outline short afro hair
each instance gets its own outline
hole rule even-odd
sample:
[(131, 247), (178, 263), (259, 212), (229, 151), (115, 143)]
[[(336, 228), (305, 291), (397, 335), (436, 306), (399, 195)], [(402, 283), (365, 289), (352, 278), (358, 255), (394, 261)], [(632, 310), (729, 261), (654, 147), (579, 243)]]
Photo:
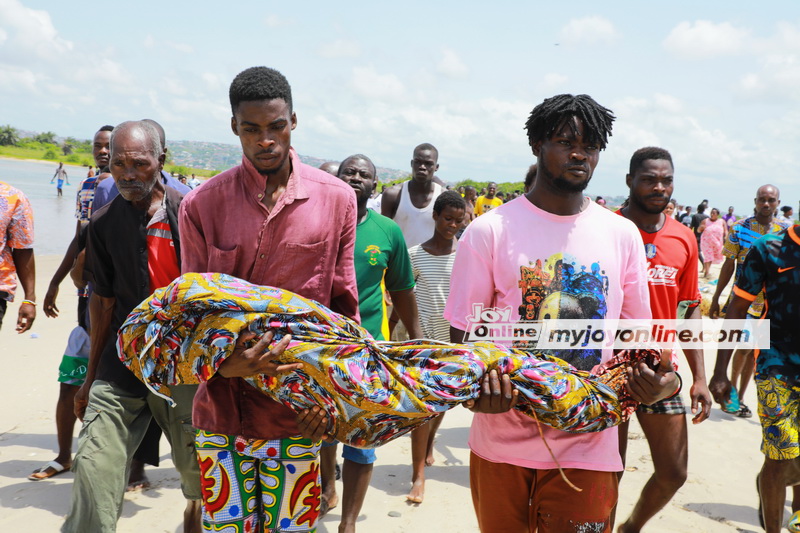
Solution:
[(430, 143), (423, 143), (417, 146), (416, 146), (413, 152), (414, 156), (418, 151), (429, 151), (433, 152), (435, 160), (438, 162), (438, 158), (439, 154), (438, 149)]
[(361, 154), (355, 154), (345, 158), (340, 164), (337, 173), (337, 177), (341, 177), (342, 172), (348, 162), (356, 160), (362, 160), (366, 162), (371, 167), (373, 175), (373, 179), (376, 180), (378, 179), (376, 167), (373, 162), (368, 156)]
[(285, 77), (277, 70), (262, 66), (248, 68), (237, 75), (231, 84), (229, 91), (229, 99), (234, 115), (240, 103), (244, 101), (252, 101), (282, 99), (288, 104), (289, 112), (293, 111), (291, 88)]
[(580, 95), (562, 94), (547, 99), (533, 109), (525, 126), (528, 136), (530, 146), (548, 139), (561, 127), (566, 124), (573, 128), (571, 118), (576, 117), (583, 123), (586, 140), (604, 149), (611, 134), (612, 124), (615, 119), (612, 111), (600, 105), (588, 95)]
[(114, 128), (114, 126), (110, 125), (105, 125), (98, 129), (98, 132), (105, 131), (111, 132)]
[(439, 195), (434, 202), (433, 212), (439, 215), (448, 206), (457, 209), (466, 209), (466, 203), (464, 199), (457, 191), (447, 190)]
[(629, 168), (629, 174), (632, 175), (640, 168), (645, 160), (664, 160), (668, 161), (674, 170), (674, 166), (671, 154), (665, 149), (657, 147), (644, 147), (635, 151), (631, 158)]

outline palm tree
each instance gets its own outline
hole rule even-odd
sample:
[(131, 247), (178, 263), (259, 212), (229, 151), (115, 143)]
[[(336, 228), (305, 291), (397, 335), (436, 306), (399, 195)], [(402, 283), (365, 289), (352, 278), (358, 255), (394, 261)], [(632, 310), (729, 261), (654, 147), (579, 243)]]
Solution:
[(0, 145), (5, 146), (16, 146), (20, 142), (18, 131), (14, 128), (9, 125), (0, 126)]

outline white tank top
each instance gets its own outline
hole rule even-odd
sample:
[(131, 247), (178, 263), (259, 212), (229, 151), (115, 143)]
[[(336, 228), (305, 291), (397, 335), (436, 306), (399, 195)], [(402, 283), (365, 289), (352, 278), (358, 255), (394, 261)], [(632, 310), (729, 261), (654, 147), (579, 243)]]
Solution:
[(442, 186), (434, 182), (434, 189), (431, 200), (427, 206), (423, 208), (418, 208), (414, 206), (411, 200), (407, 182), (402, 182), (400, 199), (394, 219), (402, 231), (408, 248), (426, 241), (433, 236), (435, 225), (432, 216), (434, 203), (436, 199), (442, 192)]

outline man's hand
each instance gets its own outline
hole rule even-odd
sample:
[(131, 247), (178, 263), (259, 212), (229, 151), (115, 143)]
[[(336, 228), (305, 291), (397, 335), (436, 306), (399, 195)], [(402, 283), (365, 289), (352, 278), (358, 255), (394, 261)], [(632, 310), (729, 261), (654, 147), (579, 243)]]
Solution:
[(708, 316), (713, 319), (720, 317), (720, 308), (718, 298), (714, 297), (711, 302), (708, 313)]
[(730, 396), (732, 388), (732, 384), (726, 375), (719, 375), (715, 374), (709, 383), (708, 388), (713, 397), (720, 405), (725, 406), (730, 400)]
[(21, 334), (27, 331), (31, 328), (36, 316), (36, 309), (35, 305), (23, 302), (20, 306), (18, 313), (17, 325), (16, 326), (16, 331)]
[(73, 410), (76, 417), (82, 421), (84, 417), (86, 408), (88, 404), (88, 397), (91, 385), (88, 380), (83, 383), (74, 396), (74, 405)]
[(293, 371), (302, 368), (302, 363), (297, 363), (281, 365), (273, 361), (283, 353), (291, 340), (291, 335), (286, 335), (270, 349), (269, 345), (274, 337), (274, 331), (270, 330), (262, 336), (260, 340), (251, 348), (245, 350), (245, 344), (254, 338), (256, 334), (249, 332), (240, 334), (233, 352), (219, 367), (218, 372), (221, 376), (228, 378), (235, 377), (248, 377), (260, 374), (265, 374), (273, 377), (281, 373)]
[(332, 443), (333, 439), (327, 434), (328, 418), (325, 412), (319, 406), (314, 406), (313, 408), (304, 410), (297, 416), (296, 421), (302, 436), (315, 442), (322, 440)]
[(628, 370), (628, 380), (626, 388), (634, 400), (644, 404), (650, 405), (675, 393), (679, 386), (679, 379), (673, 369), (669, 351), (662, 351), (660, 362), (658, 367), (655, 371), (651, 369), (643, 362)]
[(501, 413), (506, 412), (513, 408), (518, 402), (519, 398), (519, 391), (514, 388), (508, 375), (506, 373), (499, 377), (496, 370), (491, 370), (489, 374), (485, 375), (481, 384), (481, 393), (477, 400), (469, 400), (463, 404), (465, 407), (476, 413)]
[(49, 286), (44, 299), (43, 306), (43, 310), (46, 316), (52, 318), (58, 317), (59, 311), (56, 305), (56, 300), (59, 290), (59, 285), (51, 283)]
[[(695, 415), (692, 420), (693, 424), (699, 424), (710, 416), (712, 402), (711, 393), (703, 380), (693, 382), (690, 390), (691, 406), (691, 412)], [(702, 404), (702, 408), (700, 408), (700, 404)]]

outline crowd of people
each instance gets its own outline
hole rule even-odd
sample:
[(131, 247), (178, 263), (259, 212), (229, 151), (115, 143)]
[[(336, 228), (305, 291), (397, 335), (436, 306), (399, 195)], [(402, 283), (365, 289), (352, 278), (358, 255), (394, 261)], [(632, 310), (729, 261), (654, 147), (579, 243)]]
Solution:
[[(628, 424), (594, 433), (574, 434), (544, 427), (513, 409), (518, 397), (508, 377), (493, 371), (483, 379), (481, 396), (465, 405), (475, 413), (469, 437), (471, 495), (480, 531), (608, 531), (637, 532), (668, 503), (689, 477), (687, 413), (696, 425), (709, 417), (713, 397), (727, 412), (753, 416), (740, 399), (755, 374), (765, 458), (758, 480), (762, 523), (770, 533), (781, 528), (786, 487), (796, 484), (800, 439), (797, 429), (800, 371), (797, 336), (800, 239), (790, 208), (777, 217), (781, 196), (776, 186), (763, 185), (756, 192), (754, 215), (739, 219), (701, 202), (695, 214), (672, 199), (676, 184), (672, 154), (663, 148), (645, 147), (633, 152), (625, 181), (630, 197), (618, 210), (583, 195), (612, 132), (614, 113), (586, 95), (557, 95), (534, 106), (525, 125), (535, 162), (527, 171), (524, 188), (503, 199), (492, 181), (479, 196), (473, 186), (451, 191), (437, 177), (439, 152), (427, 142), (412, 149), (411, 178), (376, 195), (377, 167), (366, 154), (354, 154), (316, 169), (302, 163), (290, 141), (297, 121), (289, 82), (273, 68), (253, 67), (238, 74), (230, 86), (231, 126), (243, 149), (242, 163), (201, 184), (178, 179), (163, 171), (167, 153), (165, 131), (156, 121), (142, 120), (101, 127), (92, 139), (97, 171), (78, 187), (75, 234), (42, 302), (45, 315), (56, 318), (59, 287), (68, 274), (79, 291), (78, 326), (71, 332), (59, 371), (61, 389), (56, 410), (59, 455), (30, 475), (38, 481), (71, 470), (74, 474), (71, 505), (63, 532), (115, 531), (127, 487), (145, 483), (144, 464), (157, 462), (160, 431), (167, 437), (186, 501), (183, 531), (312, 531), (327, 511), (341, 504), (340, 532), (354, 532), (379, 451), (344, 445), (339, 470), (337, 444), (328, 435), (329, 421), (317, 407), (298, 414), (255, 390), (244, 378), (293, 372), (299, 365), (276, 362), (290, 340), (242, 335), (212, 380), (172, 388), (176, 409), (139, 382), (117, 357), (116, 330), (140, 302), (185, 272), (216, 272), (298, 293), (360, 323), (377, 340), (427, 339), (469, 343), (470, 318), (477, 308), (509, 310), (515, 323), (553, 318), (670, 320), (701, 317), (700, 270), (708, 278), (711, 264), (723, 262), (709, 311), (711, 317), (771, 319), (772, 344), (762, 352), (719, 350), (711, 382), (704, 373), (704, 350), (687, 344), (682, 351), (690, 368), (688, 406), (682, 401), (678, 351), (664, 352), (656, 369), (641, 363), (629, 372), (627, 390), (640, 404), (635, 413), (650, 446), (654, 470), (629, 517), (615, 516), (626, 451)], [(17, 332), (28, 331), (36, 317), (32, 212), (23, 192), (0, 182), (0, 322), (19, 281), (24, 297), (17, 319)], [(440, 416), (412, 432), (409, 502), (421, 505)], [(613, 357), (610, 349), (560, 351), (557, 356), (587, 372)], [(718, 299), (733, 275), (733, 294), (721, 310)], [(74, 459), (71, 447), (75, 420), (83, 420)]]

